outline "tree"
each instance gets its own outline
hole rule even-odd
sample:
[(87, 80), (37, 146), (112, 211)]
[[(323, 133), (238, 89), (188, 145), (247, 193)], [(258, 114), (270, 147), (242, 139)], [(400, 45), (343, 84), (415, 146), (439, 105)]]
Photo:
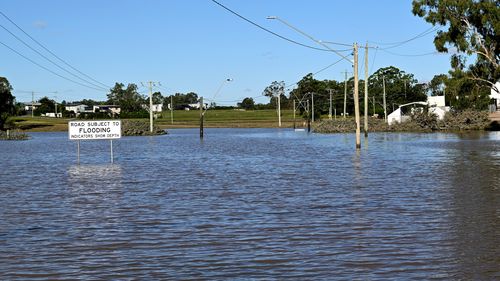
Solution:
[(15, 97), (11, 94), (12, 88), (8, 80), (4, 77), (0, 77), (0, 130), (4, 130), (4, 126), (8, 118), (8, 117), (12, 116), (15, 112)]
[(195, 92), (190, 92), (186, 94), (181, 93), (177, 93), (174, 95), (169, 96), (165, 98), (164, 99), (164, 107), (167, 108), (171, 101), (172, 99), (173, 103), (174, 109), (181, 110), (185, 108), (189, 107), (190, 104), (193, 104), (198, 102), (198, 96)]
[(166, 99), (162, 96), (161, 92), (155, 92), (154, 94), (153, 92), (152, 98), (153, 104), (162, 104), (164, 103), (164, 99)]
[(254, 109), (255, 105), (253, 98), (247, 97), (248, 98), (244, 98), (241, 103), (238, 103), (238, 107), (240, 107), (248, 110), (250, 109)]
[(47, 97), (44, 97), (39, 100), (40, 105), (39, 107), (35, 109), (34, 113), (35, 115), (40, 116), (41, 114), (45, 114), (51, 112), (55, 112), (55, 101), (52, 100)]
[(108, 99), (108, 103), (115, 105), (119, 105), (121, 109), (121, 112), (136, 112), (143, 111), (142, 105), (146, 103), (145, 97), (139, 94), (137, 85), (132, 83), (127, 85), (127, 88), (124, 89), (124, 84), (120, 83), (115, 83), (115, 86), (111, 89), (109, 94), (107, 95)]
[(445, 74), (438, 74), (440, 75), (435, 75), (429, 83), (428, 82), (427, 89), (428, 91), (431, 96), (443, 96), (445, 93), (446, 84), (448, 80), (448, 76)]
[(263, 94), (265, 96), (269, 97), (270, 99), (269, 106), (274, 109), (277, 105), (277, 98), (279, 94), (281, 106), (284, 108), (290, 107), (289, 105), (289, 101), (285, 94), (285, 82), (283, 81), (277, 82), (279, 81), (274, 81), (268, 86), (264, 89)]
[(452, 56), (451, 63), (453, 68), (462, 70), (465, 68), (467, 56), (476, 55), (476, 62), (468, 67), (467, 77), (474, 80), (481, 81), (487, 84), (491, 87), (500, 79), (500, 69), (499, 65), (500, 55), (500, 5), (498, 1), (492, 0), (457, 0), (453, 1), (437, 0), (413, 0), (413, 14), (423, 18), (431, 24), (442, 26), (448, 30), (438, 32), (434, 40), (435, 48), (440, 52), (448, 52), (450, 46), (456, 48), (458, 54)]
[(193, 104), (198, 102), (199, 99), (197, 94), (193, 92), (190, 92), (185, 95), (185, 103), (189, 104)]
[(381, 68), (369, 77), (368, 82), (368, 87), (371, 95), (375, 97), (377, 107), (377, 111), (379, 114), (383, 114), (383, 97), (384, 79), (385, 81), (386, 103), (388, 113), (390, 113), (394, 107), (411, 102), (424, 101), (428, 100), (425, 91), (425, 87), (421, 84), (419, 84), (417, 79), (415, 79), (413, 74), (409, 74), (393, 66), (389, 67)]

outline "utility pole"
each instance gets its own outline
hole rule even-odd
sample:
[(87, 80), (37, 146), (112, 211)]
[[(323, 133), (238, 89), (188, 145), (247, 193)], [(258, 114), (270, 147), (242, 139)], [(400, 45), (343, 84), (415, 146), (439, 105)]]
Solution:
[(203, 139), (204, 135), (204, 120), (203, 103), (203, 97), (200, 97), (199, 105), (200, 109), (200, 139)]
[(407, 95), (406, 94), (406, 79), (404, 79), (404, 88), (405, 102), (406, 102)]
[(373, 114), (375, 117), (375, 96), (373, 96), (372, 98), (373, 100), (373, 104), (372, 102), (373, 108)]
[(170, 106), (171, 124), (173, 124), (174, 123), (173, 118), (173, 95), (171, 95), (170, 100)]
[(387, 118), (386, 101), (386, 97), (385, 80), (385, 76), (383, 76), (383, 99), (384, 115), (384, 121), (387, 122)]
[(311, 92), (311, 96), (312, 112), (312, 122), (313, 124), (315, 120), (314, 117), (315, 119), (314, 114), (314, 92)]
[(308, 134), (311, 130), (311, 121), (310, 123), (311, 118), (309, 117), (311, 117), (309, 109), (309, 99), (307, 99), (307, 120)]
[(332, 120), (332, 90), (334, 89), (327, 89), (329, 92), (329, 120)]
[(364, 93), (364, 134), (365, 138), (368, 137), (368, 66), (368, 43), (366, 43), (365, 52), (365, 74)]
[(296, 110), (295, 99), (293, 99), (293, 127), (295, 131), (296, 128)]
[(281, 112), (280, 101), (281, 91), (278, 89), (277, 101), (278, 105), (277, 103), (278, 111), (278, 119), (279, 127), (281, 127)]
[(344, 87), (345, 85), (344, 96), (344, 103), (343, 114), (344, 120), (346, 117), (346, 111), (347, 95), (347, 70), (343, 73), (345, 73), (345, 80)]
[(31, 113), (33, 119), (34, 116), (34, 91), (32, 91), (32, 102)]
[(150, 81), (149, 82), (149, 101), (150, 105), (149, 109), (150, 117), (150, 131), (152, 134), (153, 130), (153, 110), (152, 93), (152, 87), (154, 82)]
[(57, 118), (57, 96), (54, 96), (55, 111), (55, 118)]
[(355, 110), (356, 132), (356, 149), (361, 149), (360, 130), (360, 120), (359, 103), (358, 82), (359, 84), (358, 71), (358, 46), (356, 42), (354, 45), (354, 102)]

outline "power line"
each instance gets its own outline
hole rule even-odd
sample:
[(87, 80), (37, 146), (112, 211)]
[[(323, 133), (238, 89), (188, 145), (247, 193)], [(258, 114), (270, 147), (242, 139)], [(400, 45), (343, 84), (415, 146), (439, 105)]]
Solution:
[(405, 40), (398, 42), (387, 43), (375, 42), (370, 42), (380, 45), (389, 45), (389, 47), (384, 48), (380, 48), (385, 50), (395, 48), (400, 46), (417, 39), (425, 36), (439, 29), (438, 27), (430, 27), (430, 28), (406, 40)]
[[(327, 49), (319, 48), (312, 46), (307, 45), (288, 38), (270, 30), (262, 26), (234, 11), (215, 0), (211, 0), (211, 1), (233, 14), (247, 22), (259, 28), (260, 29), (265, 31), (277, 37), (294, 44), (304, 47), (316, 50), (331, 52), (333, 50)], [(340, 51), (345, 51), (343, 50), (337, 50)]]
[(378, 48), (375, 48), (374, 56), (372, 61), (372, 65), (370, 69), (370, 73), (374, 72), (373, 71), (374, 65), (375, 65), (375, 61), (378, 50)]
[(43, 69), (57, 76), (66, 80), (85, 87), (96, 90), (100, 91), (104, 90), (101, 88), (95, 88), (85, 84), (79, 82), (72, 79), (59, 74), (44, 66), (40, 64), (25, 56), (9, 46), (2, 42), (0, 42), (0, 44), (1, 44), (15, 53), (34, 64)]
[[(340, 58), (340, 59), (329, 65), (317, 71), (312, 74), (313, 76), (324, 71), (340, 62), (341, 60), (342, 62), (343, 58)], [(298, 84), (301, 80), (298, 81), (292, 84), (286, 85), (285, 88), (289, 88), (290, 87)]]
[[(6, 15), (2, 12), (0, 10), (0, 14), (20, 30), (28, 37), (37, 44), (60, 61), (75, 71), (86, 77), (91, 80), (103, 86), (107, 89), (108, 88), (112, 88), (107, 85), (98, 81), (74, 67), (58, 56), (30, 35), (18, 25)], [(93, 85), (95, 84), (89, 83)]]
[(62, 67), (49, 58), (44, 55), (40, 52), (32, 47), (23, 40), (9, 30), (7, 28), (0, 24), (1, 29), (2, 28), (27, 47), (57, 67), (62, 70), (76, 78), (81, 80), (95, 87), (105, 89), (104, 87), (100, 86), (82, 78)]
[(381, 51), (385, 52), (391, 55), (405, 57), (419, 57), (423, 56), (434, 55), (439, 54), (439, 52), (435, 51), (425, 53), (417, 54), (404, 54), (396, 53), (389, 51), (386, 49), (381, 49)]

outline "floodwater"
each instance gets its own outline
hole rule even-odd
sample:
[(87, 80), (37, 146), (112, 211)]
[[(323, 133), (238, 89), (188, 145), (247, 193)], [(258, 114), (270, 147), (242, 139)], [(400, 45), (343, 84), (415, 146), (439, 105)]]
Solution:
[(205, 140), (200, 141), (197, 130), (172, 130), (169, 135), (152, 137), (126, 137), (114, 141), (114, 164), (110, 164), (110, 141), (82, 141), (80, 161), (77, 165), (76, 142), (68, 140), (67, 133), (33, 133), (29, 141), (0, 141), (0, 280), (357, 280), (492, 280), (500, 278), (500, 132), (469, 134), (421, 134), (375, 133), (362, 143), (362, 149), (356, 153), (353, 134), (322, 135), (273, 129), (205, 129)]

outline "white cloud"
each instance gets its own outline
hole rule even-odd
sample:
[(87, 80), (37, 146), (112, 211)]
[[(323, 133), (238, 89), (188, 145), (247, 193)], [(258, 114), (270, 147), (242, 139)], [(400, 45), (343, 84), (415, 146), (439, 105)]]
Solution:
[(34, 22), (33, 25), (33, 26), (37, 28), (42, 29), (46, 28), (48, 26), (47, 22), (46, 22), (42, 20), (38, 20)]

